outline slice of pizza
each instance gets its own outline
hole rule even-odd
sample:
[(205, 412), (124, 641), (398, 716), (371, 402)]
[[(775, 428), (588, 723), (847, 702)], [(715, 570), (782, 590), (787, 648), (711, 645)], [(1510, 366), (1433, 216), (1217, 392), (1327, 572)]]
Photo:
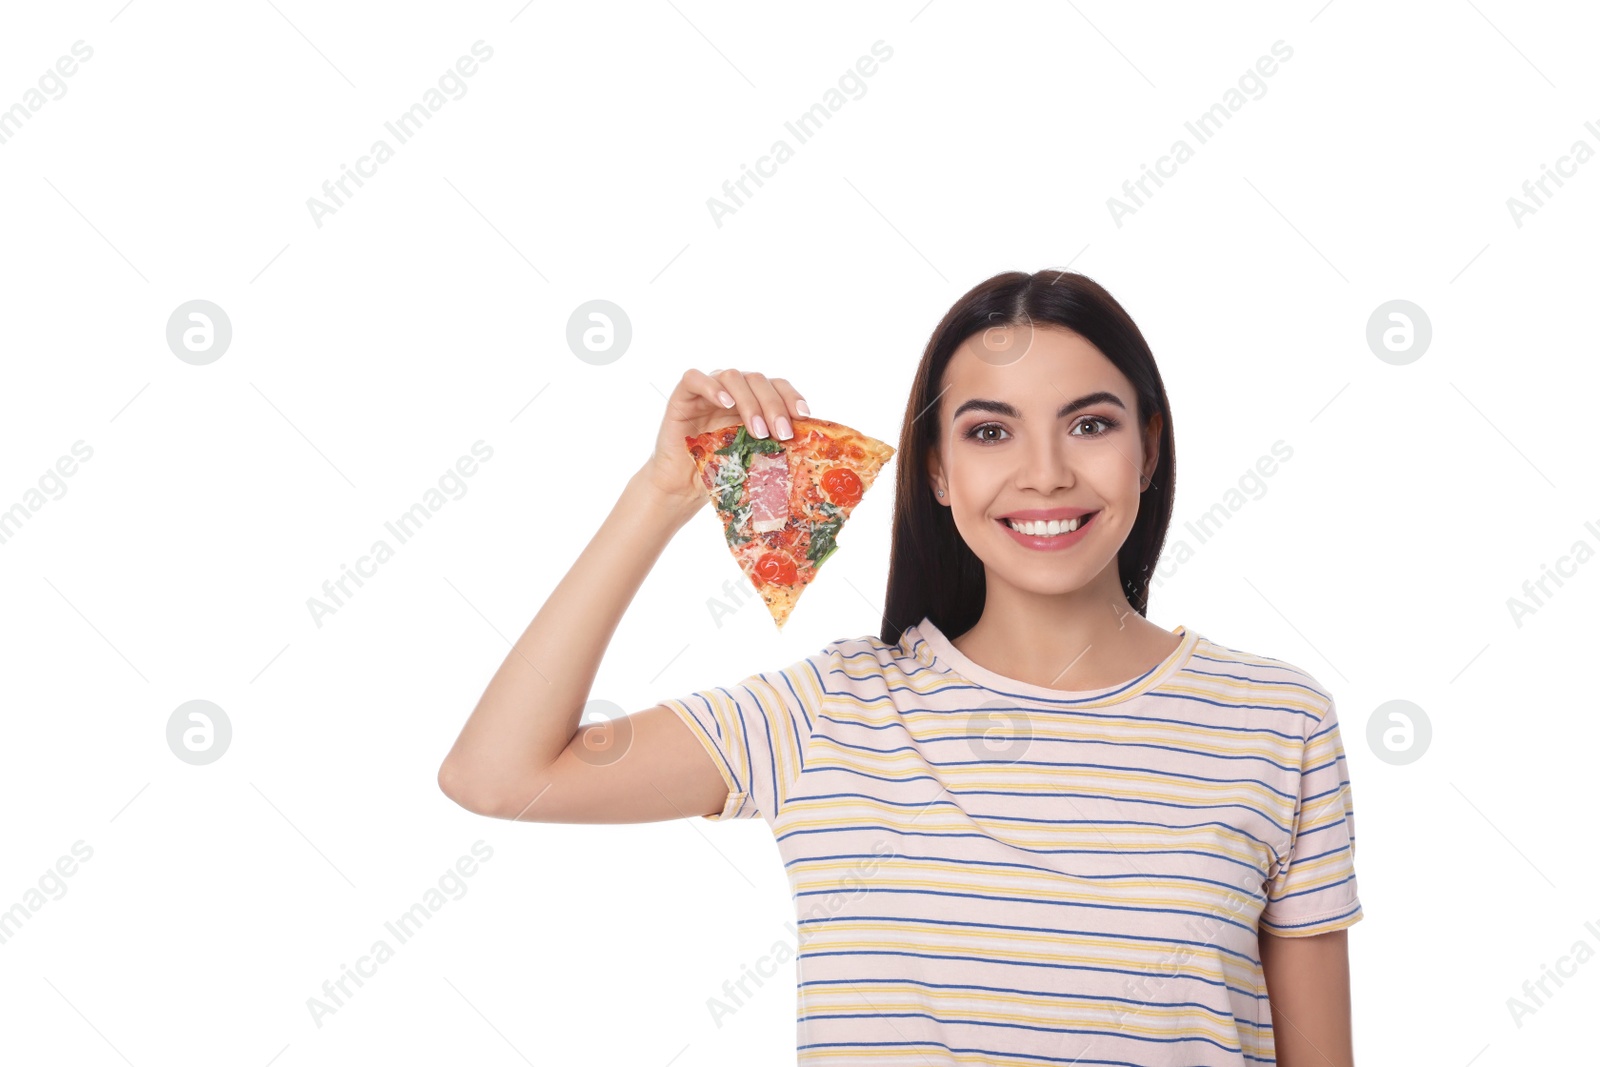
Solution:
[(798, 599), (823, 562), (836, 551), (839, 532), (895, 448), (846, 426), (817, 418), (801, 417), (792, 420), (794, 436), (787, 441), (750, 436), (742, 423), (684, 438), (724, 530), (724, 537), (733, 556), (767, 606), (778, 628), (782, 628)]

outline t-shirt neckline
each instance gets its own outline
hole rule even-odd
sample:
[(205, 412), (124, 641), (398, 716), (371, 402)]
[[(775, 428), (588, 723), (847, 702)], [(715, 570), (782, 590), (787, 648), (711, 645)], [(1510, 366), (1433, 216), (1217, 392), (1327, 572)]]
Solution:
[(912, 641), (912, 653), (930, 667), (937, 661), (946, 669), (990, 691), (1009, 696), (1024, 696), (1032, 699), (1063, 704), (1093, 703), (1101, 705), (1125, 701), (1155, 688), (1181, 670), (1189, 661), (1202, 636), (1183, 624), (1170, 631), (1182, 637), (1180, 643), (1162, 662), (1136, 678), (1107, 687), (1083, 690), (1058, 689), (1029, 683), (1004, 676), (979, 665), (964, 654), (925, 616), (913, 629), (918, 639)]

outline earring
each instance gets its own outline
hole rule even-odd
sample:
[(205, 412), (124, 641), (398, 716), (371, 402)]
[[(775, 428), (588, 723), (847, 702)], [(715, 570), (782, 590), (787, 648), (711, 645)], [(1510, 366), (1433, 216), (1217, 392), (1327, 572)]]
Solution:
[(944, 497), (944, 490), (940, 488), (937, 492), (937, 496)]

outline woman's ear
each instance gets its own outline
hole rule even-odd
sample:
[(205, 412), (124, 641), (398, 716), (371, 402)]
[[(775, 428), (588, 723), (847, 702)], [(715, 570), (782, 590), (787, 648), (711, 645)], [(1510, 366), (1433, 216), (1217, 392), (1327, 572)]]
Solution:
[(1162, 416), (1158, 413), (1152, 415), (1145, 428), (1143, 439), (1144, 461), (1141, 469), (1140, 492), (1152, 485), (1155, 470), (1159, 463), (1160, 457), (1161, 432), (1163, 424)]
[(942, 470), (936, 454), (930, 450), (928, 458), (927, 473), (931, 489), (937, 502), (948, 505), (949, 503)]

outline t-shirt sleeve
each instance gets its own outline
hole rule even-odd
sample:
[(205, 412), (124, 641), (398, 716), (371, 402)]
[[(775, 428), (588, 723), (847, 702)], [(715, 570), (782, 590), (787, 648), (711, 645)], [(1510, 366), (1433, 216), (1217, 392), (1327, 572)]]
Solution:
[(685, 696), (664, 699), (659, 702), (672, 709), (696, 736), (717, 765), (729, 792), (722, 812), (703, 815), (710, 820), (761, 818), (773, 823), (804, 766), (805, 750), (822, 705), (826, 677), (835, 654), (832, 646), (785, 668), (753, 674), (733, 685), (701, 690)]
[(1267, 884), (1267, 900), (1261, 916), (1260, 929), (1278, 936), (1310, 936), (1349, 927), (1363, 917), (1354, 867), (1355, 825), (1352, 791), (1334, 703), (1330, 697), (1327, 709), (1310, 730), (1303, 748), (1299, 792), (1287, 855)]

